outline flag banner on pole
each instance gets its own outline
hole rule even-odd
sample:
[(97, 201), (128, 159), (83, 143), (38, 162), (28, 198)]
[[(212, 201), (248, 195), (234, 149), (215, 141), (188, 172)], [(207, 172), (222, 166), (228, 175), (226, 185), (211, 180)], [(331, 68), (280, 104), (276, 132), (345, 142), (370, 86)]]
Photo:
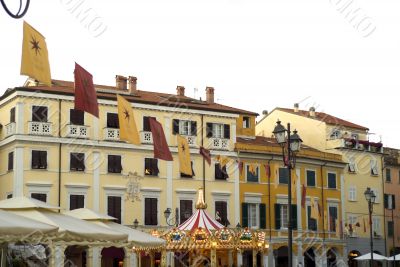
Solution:
[(177, 134), (178, 151), (179, 161), (179, 168), (181, 173), (188, 175), (193, 175), (192, 171), (190, 155), (190, 151), (187, 140), (186, 138), (181, 136), (182, 135)]
[(199, 153), (200, 153), (209, 165), (211, 165), (211, 154), (209, 150), (201, 146), (200, 149)]
[(119, 135), (120, 140), (123, 140), (128, 142), (132, 144), (139, 145), (141, 144), (139, 134), (135, 120), (133, 112), (133, 109), (130, 103), (126, 99), (119, 95), (117, 95), (118, 107), (118, 114), (120, 134)]
[(153, 144), (154, 150), (154, 158), (155, 158), (167, 161), (173, 161), (173, 158), (168, 146), (162, 126), (155, 118), (151, 117), (149, 119), (150, 128), (152, 133)]
[(94, 87), (92, 75), (78, 64), (76, 62), (75, 65), (74, 75), (75, 81), (75, 94), (74, 107), (75, 109), (87, 112), (93, 115), (99, 119), (99, 111), (96, 92)]

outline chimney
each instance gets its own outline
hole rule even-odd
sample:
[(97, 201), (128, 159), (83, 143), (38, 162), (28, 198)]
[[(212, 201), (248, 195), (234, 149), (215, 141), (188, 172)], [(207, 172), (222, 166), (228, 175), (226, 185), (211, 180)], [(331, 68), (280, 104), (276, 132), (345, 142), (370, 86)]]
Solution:
[(315, 108), (314, 107), (310, 107), (309, 112), (309, 116), (311, 117), (315, 117), (316, 113), (315, 115)]
[(177, 89), (177, 95), (180, 96), (185, 96), (185, 87), (183, 86), (177, 86), (176, 91)]
[(137, 90), (137, 78), (133, 76), (129, 76), (128, 79), (128, 89), (131, 94), (136, 94)]
[(299, 112), (299, 103), (295, 103), (294, 106), (294, 112), (297, 113)]
[(116, 88), (119, 90), (127, 90), (127, 78), (121, 75), (116, 75)]
[(262, 113), (263, 116), (265, 117), (269, 114), (267, 110), (263, 110)]
[(211, 104), (214, 103), (214, 88), (212, 87), (206, 87), (206, 102)]

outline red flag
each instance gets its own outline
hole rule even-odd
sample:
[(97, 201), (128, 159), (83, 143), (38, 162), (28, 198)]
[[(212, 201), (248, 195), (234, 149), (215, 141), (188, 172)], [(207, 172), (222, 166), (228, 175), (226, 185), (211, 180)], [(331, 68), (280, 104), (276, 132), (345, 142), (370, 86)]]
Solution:
[(151, 117), (150, 116), (149, 121), (150, 127), (152, 134), (154, 150), (154, 158), (157, 158), (163, 160), (169, 161), (173, 161), (173, 158), (168, 146), (164, 133), (162, 126), (155, 118)]
[(306, 188), (304, 184), (302, 186), (302, 194), (301, 205), (304, 209), (305, 208), (306, 196)]
[(211, 155), (209, 150), (201, 146), (200, 148), (200, 152), (199, 152), (207, 162), (210, 166), (211, 164)]
[(243, 171), (243, 169), (244, 165), (242, 161), (239, 161), (239, 169), (240, 175)]
[(265, 164), (265, 170), (267, 178), (270, 178), (270, 166), (267, 164)]
[(74, 77), (75, 79), (75, 104), (74, 108), (77, 110), (85, 111), (99, 118), (99, 111), (96, 93), (93, 82), (93, 76), (83, 68), (79, 64), (75, 63)]

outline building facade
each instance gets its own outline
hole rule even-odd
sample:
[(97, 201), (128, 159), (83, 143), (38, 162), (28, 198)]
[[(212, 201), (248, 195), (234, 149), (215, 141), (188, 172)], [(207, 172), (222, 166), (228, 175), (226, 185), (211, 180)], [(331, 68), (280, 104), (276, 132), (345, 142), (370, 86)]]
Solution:
[(368, 205), (364, 195), (365, 188), (370, 187), (377, 196), (375, 201), (372, 221), (374, 244), (374, 250), (381, 255), (386, 254), (385, 243), (384, 195), (382, 181), (383, 177), (382, 172), (383, 149), (381, 143), (368, 142), (368, 128), (344, 120), (322, 112), (316, 112), (312, 106), (309, 111), (300, 110), (297, 103), (293, 109), (281, 108), (276, 108), (270, 113), (265, 115), (258, 123), (256, 129), (257, 135), (270, 136), (278, 119), (285, 125), (290, 122), (292, 129), (297, 129), (305, 144), (325, 152), (334, 153), (342, 156), (342, 160), (348, 164), (343, 170), (343, 189), (344, 219), (341, 226), (345, 229), (347, 255), (351, 265), (353, 256), (369, 253), (369, 230)]

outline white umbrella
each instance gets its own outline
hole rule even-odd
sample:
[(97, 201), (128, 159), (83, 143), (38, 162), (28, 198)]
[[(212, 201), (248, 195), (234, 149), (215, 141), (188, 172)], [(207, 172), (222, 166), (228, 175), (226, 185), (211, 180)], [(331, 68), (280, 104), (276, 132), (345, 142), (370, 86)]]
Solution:
[[(367, 254), (354, 258), (354, 260), (362, 261), (363, 260), (370, 260), (371, 258), (371, 253), (367, 253)], [(388, 260), (388, 258), (384, 256), (374, 253), (373, 254), (373, 260), (381, 261), (384, 260)]]
[(397, 260), (395, 261), (400, 261), (400, 254), (396, 254), (398, 255), (392, 256), (387, 258), (388, 261), (392, 261)]

